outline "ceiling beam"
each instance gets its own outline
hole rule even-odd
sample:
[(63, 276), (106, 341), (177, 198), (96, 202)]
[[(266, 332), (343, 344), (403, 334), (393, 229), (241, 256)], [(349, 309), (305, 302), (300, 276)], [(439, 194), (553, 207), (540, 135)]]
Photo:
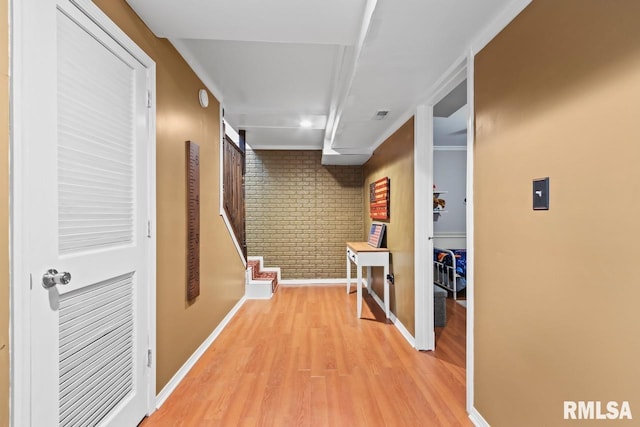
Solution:
[(377, 0), (367, 0), (365, 7), (358, 37), (355, 46), (348, 46), (343, 48), (342, 55), (336, 62), (336, 66), (330, 106), (329, 115), (325, 132), (324, 144), (325, 148), (329, 148), (333, 147), (336, 134), (345, 106), (346, 101), (352, 87), (357, 68), (357, 64), (367, 35), (372, 21), (373, 14), (377, 4)]

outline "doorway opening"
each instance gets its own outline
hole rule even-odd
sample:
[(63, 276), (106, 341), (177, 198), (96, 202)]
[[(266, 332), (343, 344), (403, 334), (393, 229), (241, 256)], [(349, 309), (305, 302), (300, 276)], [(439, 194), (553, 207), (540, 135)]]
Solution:
[[(436, 272), (434, 257), (434, 247), (459, 245), (463, 248), (472, 245), (466, 242), (465, 231), (469, 230), (471, 203), (465, 203), (472, 185), (462, 185), (471, 175), (472, 156), (467, 155), (465, 140), (472, 141), (473, 132), (466, 132), (467, 123), (472, 123), (472, 80), (469, 73), (468, 57), (464, 56), (451, 66), (434, 87), (434, 91), (424, 104), (418, 106), (415, 117), (415, 137), (414, 152), (415, 184), (415, 313), (416, 325), (415, 346), (417, 350), (436, 350), (436, 338), (434, 302), (448, 292), (435, 284)], [(462, 168), (462, 175), (455, 176), (453, 193), (449, 196), (448, 182), (434, 182), (441, 176), (434, 176), (435, 162), (441, 162), (441, 152), (452, 152), (444, 155)], [(446, 299), (439, 299), (441, 311), (446, 311)], [(448, 215), (448, 207), (456, 207), (448, 220), (441, 219)], [(442, 149), (434, 150), (437, 138)], [(444, 237), (455, 238), (453, 242), (444, 241)], [(434, 243), (437, 230), (439, 243)], [(441, 273), (442, 278), (448, 278), (448, 273)], [(460, 222), (466, 222), (467, 226), (461, 226)], [(467, 102), (470, 108), (463, 107)], [(466, 158), (466, 170), (463, 165)], [(471, 284), (467, 279), (467, 287)]]
[(467, 277), (466, 272), (467, 244), (467, 121), (469, 114), (467, 104), (467, 78), (463, 79), (433, 106), (433, 167), (432, 171), (433, 219), (433, 255), (434, 321), (436, 346), (442, 341), (459, 350), (458, 354), (448, 356), (451, 362), (461, 367), (465, 367), (466, 347), (466, 297)]

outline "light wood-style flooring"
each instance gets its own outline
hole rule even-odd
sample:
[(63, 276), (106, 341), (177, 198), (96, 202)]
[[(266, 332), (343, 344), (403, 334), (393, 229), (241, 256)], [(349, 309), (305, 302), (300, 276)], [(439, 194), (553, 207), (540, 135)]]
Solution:
[(465, 309), (451, 300), (447, 299), (447, 327), (437, 329), (437, 351), (419, 352), (412, 348), (393, 325), (385, 321), (383, 312), (371, 297), (366, 296), (362, 319), (356, 319), (356, 293), (347, 294), (343, 285), (322, 287), (281, 287), (270, 301), (251, 300), (246, 302), (227, 327), (159, 410), (141, 423), (143, 427), (170, 426), (274, 426), (347, 427), (400, 426), (471, 426), (465, 408)]

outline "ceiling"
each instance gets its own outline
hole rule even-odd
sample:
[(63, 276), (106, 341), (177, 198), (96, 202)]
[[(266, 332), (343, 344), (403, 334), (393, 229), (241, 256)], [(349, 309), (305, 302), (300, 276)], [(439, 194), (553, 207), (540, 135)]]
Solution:
[[(509, 0), (325, 0), (321, 1), (303, 0), (126, 0), (156, 35), (170, 40), (207, 86), (222, 101), (226, 121), (237, 130), (246, 130), (246, 142), (255, 149), (323, 149), (323, 162), (327, 164), (363, 164), (382, 141), (429, 93), (430, 89), (454, 61), (463, 55), (474, 38), (509, 5)], [(376, 120), (377, 111), (389, 111), (383, 119)]]
[(434, 137), (433, 142), (434, 146), (462, 147), (467, 145), (467, 117), (468, 113), (467, 102), (467, 81), (466, 79), (453, 89), (443, 98), (439, 102), (434, 105), (433, 114), (433, 129)]

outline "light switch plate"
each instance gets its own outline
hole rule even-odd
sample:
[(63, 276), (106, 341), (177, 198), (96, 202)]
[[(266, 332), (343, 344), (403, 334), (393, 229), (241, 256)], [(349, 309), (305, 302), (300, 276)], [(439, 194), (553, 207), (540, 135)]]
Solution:
[(533, 180), (533, 210), (549, 210), (549, 177)]

